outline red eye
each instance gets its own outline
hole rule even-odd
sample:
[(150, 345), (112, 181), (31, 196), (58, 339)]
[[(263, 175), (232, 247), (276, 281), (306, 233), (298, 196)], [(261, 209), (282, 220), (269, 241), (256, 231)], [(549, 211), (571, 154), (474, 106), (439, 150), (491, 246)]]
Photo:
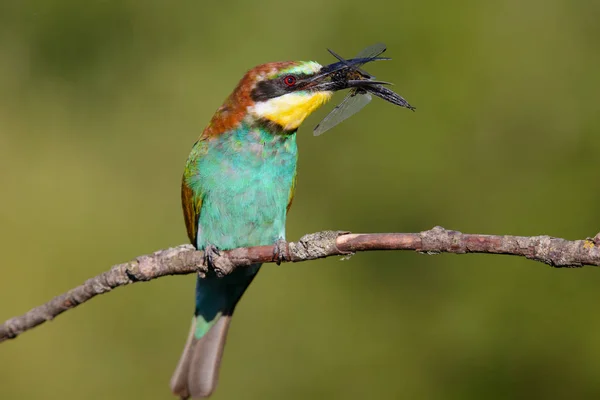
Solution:
[(292, 76), (293, 75), (289, 75), (285, 77), (283, 81), (289, 87), (291, 87), (295, 85), (296, 83), (296, 77)]

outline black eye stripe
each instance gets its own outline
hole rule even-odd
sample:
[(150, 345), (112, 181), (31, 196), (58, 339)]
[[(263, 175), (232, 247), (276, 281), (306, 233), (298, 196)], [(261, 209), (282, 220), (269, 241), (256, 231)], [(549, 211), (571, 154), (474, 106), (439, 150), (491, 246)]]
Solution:
[[(254, 102), (259, 102), (264, 101), (290, 93), (297, 90), (302, 87), (301, 83), (309, 79), (312, 75), (302, 74), (287, 74), (271, 79), (262, 81), (257, 83), (256, 87), (251, 91), (251, 97)], [(290, 85), (286, 84), (285, 79), (290, 76), (294, 76), (295, 80), (294, 84)]]

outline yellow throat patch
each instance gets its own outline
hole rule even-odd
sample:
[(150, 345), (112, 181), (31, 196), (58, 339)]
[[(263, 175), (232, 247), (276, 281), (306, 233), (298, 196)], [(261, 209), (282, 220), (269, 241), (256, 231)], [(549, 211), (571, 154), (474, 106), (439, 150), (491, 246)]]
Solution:
[(256, 117), (266, 119), (275, 123), (281, 126), (286, 130), (294, 130), (298, 128), (305, 119), (313, 112), (332, 98), (333, 92), (326, 91), (324, 92), (297, 92), (291, 93), (258, 103), (249, 108), (249, 112)]

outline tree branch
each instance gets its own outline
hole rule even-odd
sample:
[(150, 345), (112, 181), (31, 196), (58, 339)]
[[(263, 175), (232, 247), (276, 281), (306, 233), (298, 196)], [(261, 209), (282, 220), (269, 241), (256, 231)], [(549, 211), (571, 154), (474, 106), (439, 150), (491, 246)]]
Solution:
[[(297, 262), (333, 256), (348, 255), (363, 251), (386, 250), (412, 250), (427, 254), (450, 253), (460, 254), (469, 253), (482, 253), (514, 255), (545, 263), (554, 267), (580, 267), (586, 265), (600, 266), (600, 232), (593, 238), (573, 241), (545, 236), (528, 237), (467, 234), (436, 227), (430, 230), (418, 233), (393, 233), (353, 234), (341, 231), (326, 231), (305, 235), (297, 242), (289, 242), (284, 256), (286, 261)], [(8, 320), (0, 326), (0, 342), (13, 338), (100, 294), (108, 292), (118, 287), (142, 281), (147, 281), (164, 276), (198, 273), (203, 277), (210, 269), (205, 265), (203, 252), (197, 251), (190, 244), (158, 251), (150, 255), (144, 255), (126, 263), (115, 265), (108, 271), (88, 280), (81, 285), (20, 316)], [(274, 262), (274, 246), (258, 246), (224, 251), (215, 259), (213, 269), (218, 276), (226, 275), (236, 268), (258, 263)]]

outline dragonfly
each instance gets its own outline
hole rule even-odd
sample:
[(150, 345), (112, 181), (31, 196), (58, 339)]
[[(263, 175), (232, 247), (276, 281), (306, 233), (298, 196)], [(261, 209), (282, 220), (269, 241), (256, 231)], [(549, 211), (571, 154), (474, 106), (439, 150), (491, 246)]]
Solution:
[(332, 74), (332, 81), (338, 81), (345, 87), (353, 87), (348, 94), (314, 129), (313, 134), (317, 136), (324, 133), (364, 108), (372, 99), (371, 94), (397, 105), (414, 111), (415, 107), (411, 106), (403, 97), (383, 86), (391, 83), (376, 80), (374, 76), (359, 68), (369, 62), (381, 60), (390, 60), (390, 58), (378, 57), (386, 51), (386, 45), (382, 43), (377, 43), (366, 48), (359, 52), (355, 58), (347, 60), (340, 56), (332, 50), (328, 50), (339, 62), (326, 66), (327, 70), (322, 72)]

